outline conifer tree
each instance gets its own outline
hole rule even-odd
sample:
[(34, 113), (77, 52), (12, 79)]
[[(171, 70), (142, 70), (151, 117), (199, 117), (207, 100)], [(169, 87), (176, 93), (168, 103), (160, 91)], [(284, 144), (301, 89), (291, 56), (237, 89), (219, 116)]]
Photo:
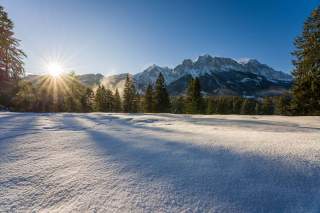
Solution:
[(295, 113), (306, 115), (320, 114), (320, 46), (320, 6), (318, 6), (312, 13), (310, 17), (306, 20), (302, 34), (296, 38), (295, 42), (296, 50), (292, 53), (295, 57), (294, 64), (295, 68), (293, 72), (294, 79), (293, 92), (293, 96), (292, 107)]
[(111, 112), (113, 111), (113, 107), (114, 99), (112, 91), (109, 89), (105, 89), (105, 110), (103, 111), (107, 112)]
[(178, 96), (180, 97), (172, 97), (171, 100), (171, 112), (175, 114), (181, 114), (185, 113), (185, 101), (183, 96)]
[(189, 81), (186, 93), (186, 102), (185, 100), (186, 108), (186, 113), (191, 114), (193, 113), (193, 98), (194, 84), (194, 80), (192, 77)]
[(13, 30), (14, 26), (13, 22), (9, 18), (7, 13), (1, 5), (0, 7), (0, 104), (8, 105), (10, 102), (10, 100), (16, 92), (13, 90), (17, 87), (16, 83), (19, 78), (24, 74), (24, 64), (23, 60), (26, 56), (24, 52), (20, 48), (20, 40), (16, 39)]
[(103, 85), (99, 85), (96, 91), (95, 100), (95, 107), (96, 111), (102, 112), (106, 112), (107, 108), (106, 103), (107, 102), (106, 97), (106, 90), (104, 86)]
[(219, 114), (228, 114), (226, 113), (227, 111), (227, 103), (225, 97), (221, 96), (219, 96), (217, 100), (216, 107), (216, 113)]
[(193, 108), (195, 113), (203, 113), (203, 105), (204, 101), (201, 93), (201, 89), (200, 82), (199, 78), (196, 77), (193, 84)]
[(19, 91), (13, 99), (13, 103), (16, 110), (18, 111), (22, 111), (26, 112), (35, 111), (36, 101), (37, 103), (37, 97), (35, 89), (31, 83), (29, 82), (21, 81), (19, 84)]
[(255, 107), (255, 113), (256, 115), (260, 115), (261, 113), (261, 104), (258, 102), (256, 102)]
[(128, 74), (126, 78), (125, 87), (124, 86), (123, 97), (123, 111), (126, 112), (133, 112), (133, 111), (135, 107), (133, 105), (135, 102), (136, 90), (132, 80)]
[(232, 98), (232, 113), (236, 114), (240, 114), (240, 112), (242, 104), (242, 99), (243, 98), (239, 97), (236, 96)]
[(132, 104), (132, 112), (135, 113), (140, 112), (141, 110), (141, 101), (139, 93), (136, 93), (134, 96)]
[(154, 103), (153, 102), (153, 89), (151, 84), (149, 84), (146, 90), (144, 97), (144, 112), (149, 113), (153, 112)]
[(289, 115), (291, 113), (290, 110), (290, 103), (291, 99), (289, 95), (288, 94), (284, 94), (284, 95), (277, 97), (275, 101), (275, 114), (282, 115)]
[(255, 108), (256, 104), (255, 101), (248, 99), (244, 99), (243, 103), (242, 101), (241, 111), (240, 109), (240, 114), (246, 115), (255, 114)]
[(1, 5), (0, 8), (0, 82), (4, 80), (14, 79), (18, 79), (20, 77), (24, 74), (23, 60), (26, 56), (24, 52), (19, 48), (20, 44), (20, 40), (16, 39), (14, 36), (13, 28), (14, 26), (13, 22), (10, 20), (7, 13)]
[(85, 91), (82, 95), (81, 100), (82, 110), (85, 112), (91, 112), (93, 110), (94, 94), (92, 90), (93, 89), (88, 88), (87, 87)]
[(121, 102), (120, 94), (119, 93), (117, 88), (114, 95), (113, 110), (115, 112), (120, 112), (122, 111)]
[(200, 78), (190, 79), (187, 91), (187, 98), (186, 96), (187, 103), (186, 103), (187, 105), (186, 110), (187, 108), (187, 113), (193, 113), (191, 114), (199, 113), (203, 113), (204, 109), (204, 102), (203, 98), (201, 94), (201, 90), (200, 81), (199, 79)]
[(205, 113), (210, 114), (215, 114), (216, 112), (216, 107), (217, 103), (215, 98), (211, 97), (208, 98), (207, 112)]
[(155, 112), (159, 112), (161, 113), (170, 111), (170, 101), (168, 93), (166, 89), (165, 80), (162, 74), (163, 73), (160, 73), (156, 81), (155, 88), (154, 96)]
[(271, 97), (265, 97), (263, 100), (261, 108), (263, 114), (268, 115), (272, 115), (274, 111), (274, 109), (273, 102)]

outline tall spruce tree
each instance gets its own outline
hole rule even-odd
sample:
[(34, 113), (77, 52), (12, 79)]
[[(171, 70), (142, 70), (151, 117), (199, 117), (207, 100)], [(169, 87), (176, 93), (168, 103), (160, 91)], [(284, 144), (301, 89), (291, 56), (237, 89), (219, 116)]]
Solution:
[(120, 112), (122, 111), (121, 100), (120, 95), (118, 90), (117, 88), (114, 95), (113, 110), (115, 112)]
[(242, 101), (243, 101), (241, 97), (235, 96), (233, 97), (232, 98), (232, 113), (235, 114), (240, 114), (241, 107), (242, 105)]
[(187, 101), (187, 105), (186, 110), (187, 108), (187, 113), (195, 114), (199, 113), (203, 113), (204, 109), (204, 102), (203, 98), (201, 94), (201, 90), (200, 81), (199, 79), (200, 78), (190, 79), (187, 91), (187, 95), (186, 99)]
[(107, 112), (111, 112), (113, 111), (113, 107), (114, 99), (112, 91), (110, 89), (106, 89), (105, 92), (105, 102), (106, 100), (105, 106), (106, 104), (105, 108), (106, 107), (104, 111)]
[(293, 61), (295, 68), (293, 72), (294, 79), (293, 92), (293, 96), (292, 107), (295, 113), (305, 115), (309, 115), (320, 114), (320, 46), (320, 6), (318, 6), (312, 13), (310, 17), (306, 20), (302, 34), (296, 38), (295, 43), (296, 49), (293, 53), (295, 60)]
[(135, 100), (136, 98), (136, 90), (133, 82), (129, 75), (129, 73), (126, 78), (125, 85), (123, 93), (123, 111), (126, 112), (134, 112), (135, 109), (133, 108), (137, 108), (133, 105), (137, 102)]
[(146, 90), (144, 97), (144, 102), (143, 104), (144, 108), (144, 112), (149, 113), (153, 112), (154, 103), (153, 102), (153, 89), (151, 84), (149, 84)]
[(23, 60), (26, 56), (24, 52), (20, 48), (20, 40), (16, 39), (13, 30), (14, 26), (13, 22), (9, 18), (7, 13), (1, 5), (0, 8), (0, 104), (8, 105), (15, 92), (14, 89), (16, 85), (16, 80), (24, 74), (24, 64)]
[(200, 82), (199, 78), (196, 77), (194, 80), (193, 85), (193, 109), (194, 113), (203, 113), (203, 107), (204, 101), (201, 93), (201, 89)]
[(186, 101), (185, 100), (186, 107), (186, 113), (191, 114), (193, 113), (193, 96), (194, 84), (194, 80), (195, 79), (191, 78), (188, 83), (188, 85), (186, 93), (186, 99), (185, 97)]
[(240, 109), (240, 114), (247, 115), (255, 114), (255, 112), (256, 102), (252, 100), (248, 99), (244, 99), (242, 103), (241, 110)]
[(214, 97), (208, 97), (207, 106), (207, 108), (206, 113), (209, 114), (214, 114), (216, 113), (216, 109), (217, 101)]
[(13, 101), (14, 109), (18, 111), (35, 111), (36, 101), (37, 103), (37, 98), (36, 91), (31, 82), (22, 81), (20, 82), (19, 83), (19, 91), (13, 99)]
[(14, 24), (9, 18), (7, 13), (1, 5), (0, 8), (0, 81), (5, 80), (13, 79), (17, 79), (24, 74), (24, 66), (23, 60), (26, 56), (24, 52), (19, 48), (20, 44), (20, 40), (16, 39), (13, 32)]
[(261, 110), (262, 112), (261, 108), (261, 104), (258, 102), (256, 102), (255, 107), (255, 113), (256, 115), (260, 115), (262, 113)]
[(185, 100), (183, 96), (178, 96), (180, 97), (171, 97), (171, 112), (175, 114), (181, 114), (185, 113)]
[(93, 110), (94, 94), (92, 90), (93, 89), (87, 88), (86, 88), (85, 92), (82, 94), (81, 99), (82, 111), (87, 112), (91, 112)]
[(272, 98), (270, 97), (265, 97), (263, 100), (261, 108), (263, 114), (268, 115), (272, 115), (274, 111), (274, 107)]
[(132, 106), (132, 112), (134, 113), (141, 112), (141, 98), (138, 92), (136, 92), (133, 99)]
[(161, 113), (165, 112), (169, 112), (170, 110), (170, 101), (168, 93), (166, 89), (165, 79), (164, 78), (162, 74), (163, 73), (160, 73), (157, 79), (155, 85), (154, 100), (155, 108), (154, 106), (155, 112), (157, 112)]
[(96, 91), (95, 100), (95, 110), (101, 112), (106, 112), (107, 107), (106, 104), (107, 100), (106, 102), (106, 90), (104, 86), (103, 85), (99, 85)]
[(282, 115), (290, 115), (290, 105), (291, 97), (287, 94), (283, 94), (285, 95), (280, 96), (275, 99), (275, 114)]

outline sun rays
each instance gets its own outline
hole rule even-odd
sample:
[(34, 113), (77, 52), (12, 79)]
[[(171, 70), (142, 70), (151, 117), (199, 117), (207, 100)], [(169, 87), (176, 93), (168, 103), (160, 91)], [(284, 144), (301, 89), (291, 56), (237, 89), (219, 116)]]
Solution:
[(35, 80), (35, 84), (38, 89), (39, 94), (42, 94), (42, 97), (48, 100), (51, 100), (52, 106), (55, 111), (59, 111), (59, 106), (62, 106), (68, 98), (75, 98), (81, 96), (81, 84), (78, 80), (76, 76), (72, 73), (68, 74), (58, 69), (55, 69), (51, 71), (53, 72), (49, 72), (45, 75), (40, 76)]
[(47, 67), (48, 72), (51, 76), (55, 78), (59, 76), (63, 73), (64, 68), (62, 67), (64, 66), (56, 62), (52, 62), (48, 64)]

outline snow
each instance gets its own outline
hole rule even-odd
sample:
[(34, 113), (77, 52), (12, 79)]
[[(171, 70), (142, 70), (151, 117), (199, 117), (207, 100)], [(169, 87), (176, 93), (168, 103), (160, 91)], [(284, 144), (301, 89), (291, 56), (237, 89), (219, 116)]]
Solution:
[(36, 114), (32, 113), (18, 113), (0, 112), (0, 212), (189, 212), (320, 212), (320, 117), (301, 117), (216, 115), (212, 116), (159, 114), (116, 114), (102, 113), (82, 114), (63, 113), (59, 114), (49, 113)]

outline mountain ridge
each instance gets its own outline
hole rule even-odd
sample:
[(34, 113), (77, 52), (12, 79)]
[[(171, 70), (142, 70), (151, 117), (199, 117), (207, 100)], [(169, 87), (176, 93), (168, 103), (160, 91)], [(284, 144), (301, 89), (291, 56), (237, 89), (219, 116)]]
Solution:
[[(173, 68), (159, 66), (155, 64), (148, 67), (142, 71), (135, 74), (129, 74), (132, 78), (139, 92), (143, 93), (148, 84), (154, 84), (161, 71), (165, 79), (170, 95), (180, 95), (184, 94), (187, 88), (187, 81), (192, 78), (198, 77), (201, 83), (203, 93), (209, 95), (233, 95), (244, 96), (248, 95), (255, 96), (280, 95), (289, 90), (292, 83), (292, 76), (283, 72), (275, 70), (269, 66), (260, 62), (255, 59), (250, 59), (238, 61), (231, 58), (221, 57), (215, 57), (208, 54), (199, 56), (196, 60), (186, 59)], [(105, 77), (101, 74), (87, 74), (78, 76), (80, 81), (86, 85), (92, 87), (99, 84), (103, 84), (104, 86), (113, 90), (116, 88), (122, 89), (124, 84), (127, 73), (122, 73)]]
[[(260, 96), (271, 95), (280, 95), (287, 91), (290, 88), (292, 80), (292, 76), (281, 71), (277, 71), (265, 64), (260, 63), (257, 59), (250, 59), (245, 62), (239, 62), (231, 58), (219, 57), (213, 57), (208, 54), (197, 57), (199, 58), (195, 60), (186, 59), (173, 68), (163, 67), (153, 64), (142, 71), (132, 76), (139, 92), (143, 93), (148, 84), (154, 84), (160, 72), (164, 75), (170, 95), (180, 95), (185, 93), (188, 79), (196, 77), (199, 77), (202, 87), (203, 93), (210, 95), (237, 95), (241, 96), (248, 95), (256, 95)], [(121, 85), (113, 85), (111, 86), (121, 88)], [(105, 78), (113, 78), (118, 75), (114, 75)], [(111, 84), (104, 84), (108, 87)]]

